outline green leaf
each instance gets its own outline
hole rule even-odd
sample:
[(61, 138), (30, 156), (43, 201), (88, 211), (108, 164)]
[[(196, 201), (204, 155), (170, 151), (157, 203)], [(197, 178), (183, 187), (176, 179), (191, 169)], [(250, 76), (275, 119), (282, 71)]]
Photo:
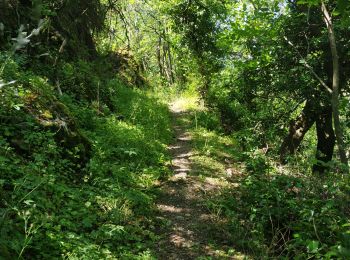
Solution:
[(317, 253), (319, 249), (319, 241), (312, 240), (314, 241), (310, 241), (307, 246), (307, 251), (310, 253)]
[(87, 217), (88, 218), (84, 218), (82, 222), (84, 227), (88, 228), (92, 227), (93, 220), (91, 218)]

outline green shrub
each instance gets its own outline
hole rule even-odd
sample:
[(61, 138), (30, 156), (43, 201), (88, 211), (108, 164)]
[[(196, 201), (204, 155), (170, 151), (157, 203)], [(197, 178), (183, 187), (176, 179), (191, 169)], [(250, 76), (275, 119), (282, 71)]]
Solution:
[(237, 190), (229, 192), (220, 199), (221, 202), (212, 204), (221, 207), (230, 221), (230, 227), (233, 241), (243, 250), (250, 249), (250, 253), (256, 256), (263, 257), (283, 256), (289, 258), (306, 259), (304, 258), (329, 259), (333, 258), (344, 259), (349, 258), (349, 225), (347, 212), (349, 211), (349, 192), (348, 177), (340, 181), (341, 176), (333, 176), (321, 181), (317, 178), (305, 177), (296, 177), (284, 175), (269, 176), (257, 174), (248, 176), (243, 179), (241, 185)]

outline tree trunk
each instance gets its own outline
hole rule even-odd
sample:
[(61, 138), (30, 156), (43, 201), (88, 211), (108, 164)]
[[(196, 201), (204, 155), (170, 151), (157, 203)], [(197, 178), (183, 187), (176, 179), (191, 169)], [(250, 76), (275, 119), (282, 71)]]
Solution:
[(340, 122), (339, 103), (339, 58), (337, 50), (336, 41), (334, 30), (331, 17), (329, 13), (323, 1), (321, 7), (325, 22), (328, 30), (328, 34), (330, 45), (332, 55), (333, 71), (332, 94), (332, 105), (334, 126), (335, 130), (339, 153), (341, 162), (346, 166), (348, 173), (348, 161), (346, 156), (345, 147), (343, 139), (343, 133)]
[(170, 78), (170, 82), (173, 84), (175, 81), (174, 73), (173, 68), (173, 64), (172, 57), (171, 48), (168, 42), (167, 43), (168, 59), (169, 66)]
[(173, 61), (171, 49), (171, 46), (168, 39), (168, 30), (166, 27), (163, 31), (164, 46), (164, 53), (166, 53), (167, 61), (167, 68), (169, 77), (169, 81), (172, 85), (175, 81), (175, 80), (173, 68)]
[(289, 134), (285, 138), (281, 146), (280, 151), (280, 161), (285, 164), (288, 155), (293, 155), (296, 151), (308, 130), (311, 128), (315, 121), (316, 116), (315, 115), (315, 111), (314, 106), (312, 102), (308, 100), (302, 112), (297, 119), (292, 121), (289, 130)]
[(317, 146), (316, 157), (317, 161), (313, 168), (313, 172), (323, 174), (329, 167), (325, 164), (332, 160), (334, 150), (335, 142), (335, 137), (334, 132), (332, 126), (332, 108), (330, 104), (318, 115), (316, 119), (317, 137), (318, 141)]
[(297, 119), (292, 121), (290, 126), (289, 133), (284, 140), (280, 149), (280, 159), (282, 163), (286, 163), (287, 156), (292, 155), (296, 152), (305, 135), (316, 121), (317, 135), (317, 144), (316, 157), (317, 161), (313, 168), (313, 173), (324, 173), (328, 168), (326, 163), (332, 160), (335, 143), (335, 137), (332, 125), (332, 108), (331, 104), (325, 105), (319, 103), (325, 103), (318, 100), (307, 100), (306, 104), (302, 112)]
[(164, 46), (165, 46), (164, 40), (162, 38), (162, 43), (160, 48), (161, 48), (160, 50), (162, 54), (161, 57), (161, 62), (163, 70), (163, 74), (166, 79), (169, 79), (168, 70), (167, 72), (166, 63), (166, 56), (167, 54)]
[(170, 82), (171, 80), (171, 75), (169, 71), (168, 54), (167, 43), (164, 39), (163, 48), (163, 61), (164, 69), (167, 81)]
[(162, 41), (160, 36), (158, 40), (158, 45), (156, 51), (159, 70), (159, 73), (161, 77), (164, 76), (163, 71), (163, 69), (161, 61), (162, 57), (161, 59), (161, 47)]

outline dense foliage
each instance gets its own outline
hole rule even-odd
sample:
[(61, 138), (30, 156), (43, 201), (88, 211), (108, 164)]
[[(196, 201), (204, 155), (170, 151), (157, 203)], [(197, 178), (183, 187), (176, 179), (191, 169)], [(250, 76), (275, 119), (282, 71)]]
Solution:
[(208, 209), (225, 219), (230, 241), (240, 251), (253, 258), (346, 259), (350, 258), (350, 185), (349, 181), (350, 99), (349, 77), (350, 67), (350, 6), (346, 0), (287, 0), (243, 0), (231, 1), (185, 0), (155, 1), (127, 0), (31, 0), (2, 0), (0, 7), (0, 257), (7, 259), (153, 259), (155, 246), (159, 238), (155, 235), (156, 217), (155, 203), (159, 182), (169, 175), (169, 155), (167, 149), (172, 137), (170, 113), (167, 104), (180, 91), (189, 96), (200, 96), (207, 109), (189, 108), (193, 143), (199, 155), (193, 158), (194, 165), (214, 161), (208, 170), (220, 172), (226, 153), (235, 158), (235, 163), (242, 165), (237, 188), (230, 188), (207, 201)]

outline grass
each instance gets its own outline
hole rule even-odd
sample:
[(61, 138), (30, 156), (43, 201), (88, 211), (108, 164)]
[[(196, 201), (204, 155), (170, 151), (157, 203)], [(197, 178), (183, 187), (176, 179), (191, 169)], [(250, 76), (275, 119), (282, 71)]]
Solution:
[[(0, 257), (7, 259), (23, 258), (28, 259), (58, 258), (79, 259), (153, 259), (151, 248), (157, 239), (153, 232), (154, 210), (154, 200), (159, 179), (164, 178), (170, 173), (167, 166), (169, 160), (166, 148), (171, 137), (170, 116), (167, 105), (163, 103), (152, 93), (127, 87), (120, 80), (110, 80), (100, 89), (112, 89), (114, 94), (110, 98), (115, 110), (111, 110), (101, 102), (100, 108), (96, 110), (96, 103), (78, 102), (68, 94), (63, 95), (59, 100), (76, 126), (75, 134), (80, 133), (92, 145), (86, 165), (74, 163), (80, 160), (82, 146), (73, 144), (71, 150), (62, 147), (57, 140), (56, 132), (42, 126), (21, 110), (10, 110), (13, 119), (18, 117), (24, 127), (20, 128), (12, 121), (1, 121), (1, 128), (7, 131), (0, 135), (0, 185), (1, 189), (0, 216)], [(40, 83), (46, 86), (44, 98), (54, 96), (53, 89), (46, 83)], [(13, 148), (13, 141), (16, 136), (23, 144), (20, 151)], [(55, 114), (44, 102), (37, 106), (46, 106), (48, 113)], [(6, 106), (1, 109), (1, 115), (8, 113)], [(31, 150), (25, 155), (27, 149)]]

